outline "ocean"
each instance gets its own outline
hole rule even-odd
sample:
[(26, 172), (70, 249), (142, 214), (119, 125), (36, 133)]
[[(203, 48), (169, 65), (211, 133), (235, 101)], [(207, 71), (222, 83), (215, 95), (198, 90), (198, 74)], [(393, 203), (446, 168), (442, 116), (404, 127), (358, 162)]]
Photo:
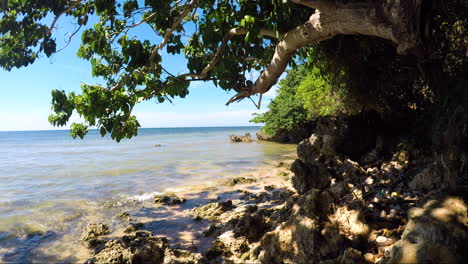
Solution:
[(268, 164), (293, 151), (296, 146), (269, 142), (231, 143), (228, 135), (251, 133), (254, 138), (260, 127), (214, 127), (212, 128), (172, 128), (140, 129), (137, 137), (117, 143), (106, 137), (102, 138), (95, 130), (91, 131), (84, 140), (70, 138), (68, 131), (44, 131), (0, 132), (0, 262), (22, 262), (51, 261), (55, 253), (63, 249), (46, 245), (72, 235), (76, 226), (85, 221), (97, 221), (101, 218), (108, 218), (122, 210), (121, 206), (130, 206), (127, 201), (140, 201), (152, 198), (155, 194), (194, 184), (207, 184), (217, 180), (247, 173), (255, 168)]

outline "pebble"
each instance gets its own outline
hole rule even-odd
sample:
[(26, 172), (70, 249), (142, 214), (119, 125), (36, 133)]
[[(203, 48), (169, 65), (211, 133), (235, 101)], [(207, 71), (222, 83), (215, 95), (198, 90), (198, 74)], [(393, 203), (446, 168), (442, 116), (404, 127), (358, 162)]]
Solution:
[(385, 210), (382, 210), (380, 214), (381, 219), (382, 218), (384, 218), (388, 215), (387, 214)]
[(384, 255), (386, 258), (390, 257), (391, 253), (391, 248), (390, 247), (386, 247), (384, 251)]
[(374, 183), (374, 179), (372, 177), (368, 177), (365, 181), (366, 184), (368, 185), (372, 185)]
[(377, 246), (381, 247), (384, 246), (388, 246), (394, 243), (393, 242), (393, 241), (390, 237), (390, 239), (384, 236), (378, 236), (375, 241), (377, 245)]

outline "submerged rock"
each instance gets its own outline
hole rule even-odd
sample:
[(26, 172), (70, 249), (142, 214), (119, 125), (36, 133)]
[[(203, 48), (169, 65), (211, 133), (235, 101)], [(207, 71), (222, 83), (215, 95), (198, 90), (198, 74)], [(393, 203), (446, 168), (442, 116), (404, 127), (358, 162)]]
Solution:
[(136, 231), (143, 227), (145, 225), (142, 223), (129, 223), (125, 229), (124, 232), (127, 233), (131, 233)]
[(100, 236), (105, 235), (110, 233), (110, 229), (108, 225), (100, 223), (96, 223), (98, 224), (88, 224), (84, 230), (84, 231), (81, 238), (85, 243), (88, 247), (93, 248), (91, 247), (96, 247), (104, 242), (98, 239)]
[(252, 138), (250, 133), (247, 133), (243, 136), (231, 135), (230, 138), (231, 142), (252, 142), (254, 141), (253, 138)]
[(185, 199), (178, 196), (172, 193), (169, 194), (161, 195), (154, 196), (154, 203), (157, 203), (167, 205), (178, 205), (183, 203), (184, 201), (185, 203)]
[(236, 177), (231, 179), (230, 179), (227, 181), (226, 181), (225, 185), (230, 186), (234, 186), (238, 184), (247, 184), (254, 183), (258, 180), (252, 178), (240, 177)]

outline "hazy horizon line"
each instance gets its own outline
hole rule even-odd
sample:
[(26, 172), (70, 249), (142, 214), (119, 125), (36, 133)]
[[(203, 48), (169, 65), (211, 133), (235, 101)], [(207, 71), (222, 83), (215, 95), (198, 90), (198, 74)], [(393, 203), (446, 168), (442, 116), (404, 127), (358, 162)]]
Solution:
[[(250, 126), (244, 125), (246, 126), (197, 126), (193, 127), (191, 126), (183, 127), (179, 126), (169, 127), (141, 127), (137, 129), (161, 129), (182, 128), (230, 128), (251, 127), (263, 127), (260, 125), (254, 125)], [(31, 132), (50, 131), (68, 131), (71, 129), (69, 128), (65, 128), (61, 129), (59, 128), (57, 129), (40, 129), (20, 130), (0, 130), (0, 134), (2, 132)], [(92, 128), (88, 130), (99, 130), (96, 128)]]

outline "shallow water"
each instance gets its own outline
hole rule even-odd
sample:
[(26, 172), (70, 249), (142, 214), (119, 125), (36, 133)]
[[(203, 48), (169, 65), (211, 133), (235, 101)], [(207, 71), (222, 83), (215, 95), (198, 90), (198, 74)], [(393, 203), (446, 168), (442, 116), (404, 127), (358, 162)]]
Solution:
[[(71, 251), (67, 245), (43, 246), (52, 245), (54, 241), (72, 241), (66, 237), (76, 236), (77, 228), (86, 222), (110, 219), (127, 207), (137, 206), (137, 202), (151, 198), (154, 194), (172, 188), (212, 182), (220, 179), (247, 173), (257, 168), (268, 164), (293, 151), (295, 146), (266, 142), (242, 143), (230, 143), (228, 136), (232, 134), (256, 133), (257, 127), (231, 127), (229, 128), (188, 128), (140, 129), (138, 137), (117, 143), (107, 138), (101, 138), (96, 131), (91, 131), (85, 140), (72, 140), (66, 131), (0, 132), (0, 262), (34, 262), (73, 261), (80, 258), (66, 260), (54, 256), (60, 249)], [(70, 257), (79, 253), (69, 252)]]

